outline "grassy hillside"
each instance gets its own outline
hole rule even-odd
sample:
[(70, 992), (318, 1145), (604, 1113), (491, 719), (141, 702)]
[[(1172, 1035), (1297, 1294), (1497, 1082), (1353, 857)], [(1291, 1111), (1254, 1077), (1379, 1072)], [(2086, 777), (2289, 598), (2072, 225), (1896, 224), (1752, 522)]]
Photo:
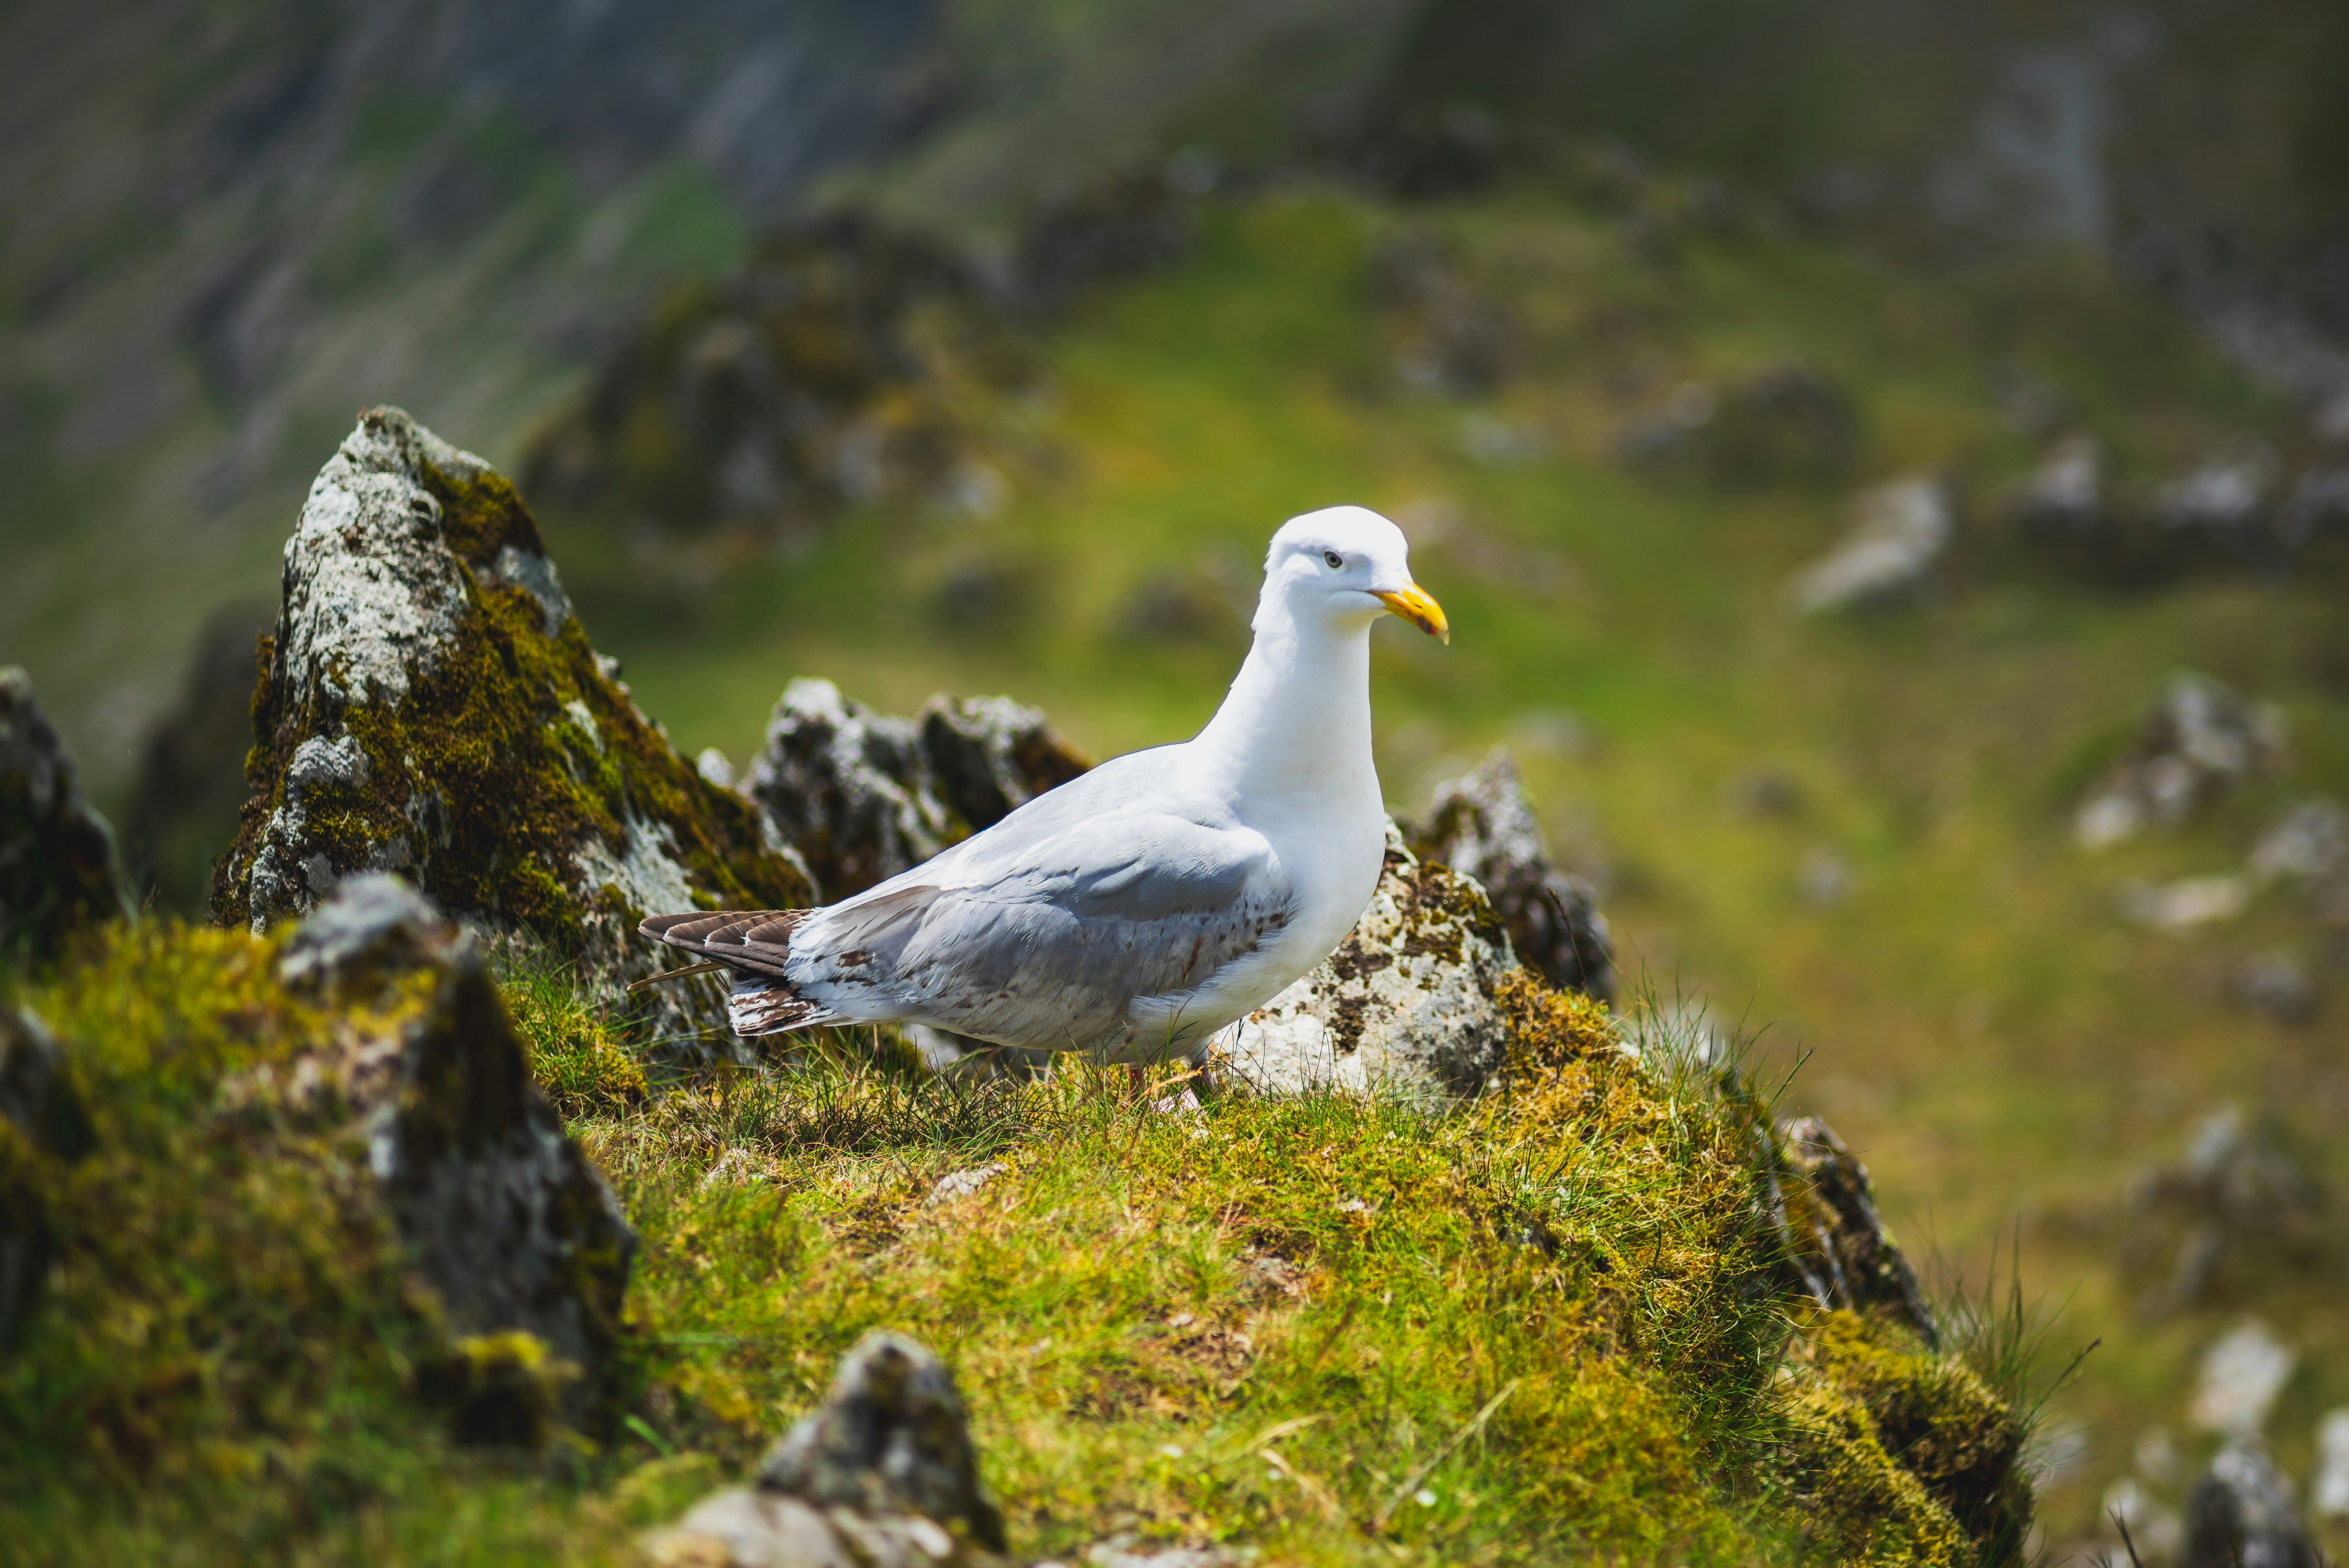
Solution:
[[(1246, 588), (1268, 531), (1290, 513), (1346, 499), (1451, 527), (1413, 556), (1454, 621), (1453, 646), (1382, 632), (1373, 652), (1382, 778), (1405, 807), (1498, 740), (1516, 743), (1564, 856), (1598, 872), (1629, 964), (1757, 1027), (1778, 1061), (1805, 1061), (1789, 1100), (1833, 1117), (1878, 1172), (1894, 1220), (1980, 1277), (1992, 1241), (2020, 1220), (2028, 1289), (2068, 1306), (2062, 1342), (2105, 1338), (2065, 1407), (2091, 1426), (2086, 1462), (2061, 1480), (2054, 1529), (2084, 1532), (2140, 1428), (2179, 1421), (2191, 1364), (2217, 1315), (2140, 1327), (2103, 1241), (2082, 1242), (2071, 1219), (2105, 1213), (2216, 1104), (2271, 1105), (2334, 1165), (2348, 1109), (2338, 1003), (2299, 1032), (2238, 1011), (2224, 992), (2235, 959), (2281, 942), (2321, 963), (2320, 936), (2280, 891), (2235, 925), (2185, 937), (2134, 929), (2116, 911), (2123, 880), (2223, 868), (2286, 794), (2349, 785), (2348, 654), (2337, 582), (2210, 576), (2129, 593), (2063, 578), (2016, 556), (1998, 523), (1998, 494), (2033, 459), (1996, 392), (2020, 374), (2050, 387), (2114, 451), (2123, 483), (2143, 487), (2246, 431), (2288, 431), (2286, 419), (2162, 312), (2117, 290), (2088, 263), (1939, 275), (1893, 269), (1763, 226), (1714, 231), (1535, 190), (1399, 213), (1309, 187), (1211, 208), (1192, 259), (1160, 278), (1093, 295), (1050, 340), (1040, 388), (970, 410), (1009, 498), (992, 516), (946, 507), (854, 514), (796, 559), (745, 559), (706, 586), (581, 596), (595, 632), (681, 744), (748, 755), (764, 707), (790, 674), (821, 671), (876, 705), (905, 711), (933, 690), (1015, 691), (1099, 754), (1187, 734), (1213, 708), (1247, 634), (1221, 584)], [(2286, 708), (2297, 771), (2174, 837), (2091, 857), (2070, 844), (2068, 804), (2166, 671), (2199, 667)], [(1848, 478), (1731, 483), (1636, 472), (1612, 455), (1618, 434), (1691, 379), (1718, 386), (1795, 358), (1847, 389), (1863, 432)], [(1926, 468), (1953, 476), (1966, 517), (1951, 592), (1913, 615), (1861, 623), (1795, 623), (1780, 609), (1780, 578), (1840, 533), (1851, 485)], [(1394, 368), (1413, 327), (1373, 285), (1390, 246), (1434, 237), (1469, 287), (1509, 311), (1525, 349), (1496, 391), (1467, 400), (1414, 393)], [(2289, 1463), (2302, 1462), (2313, 1414), (2349, 1396), (2349, 1348), (2337, 1318), (2302, 1312), (2323, 1270), (2271, 1302), (2312, 1351), (2276, 1428)], [(1172, 582), (1199, 608), (1174, 638), (1133, 629), (1145, 592)], [(1824, 850), (1847, 869), (1847, 896), (1822, 907), (1799, 891), (1805, 858)], [(1792, 783), (1790, 810), (1741, 810), (1739, 779), (1764, 768)], [(598, 548), (553, 516), (548, 533), (566, 561)]]

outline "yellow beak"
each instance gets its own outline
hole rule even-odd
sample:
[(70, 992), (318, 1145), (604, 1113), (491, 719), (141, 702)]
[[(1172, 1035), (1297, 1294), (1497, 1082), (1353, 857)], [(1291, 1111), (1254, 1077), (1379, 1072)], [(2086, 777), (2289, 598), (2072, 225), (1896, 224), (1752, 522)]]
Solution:
[(1399, 591), (1374, 591), (1373, 596), (1382, 601), (1390, 610), (1449, 645), (1448, 621), (1440, 605), (1415, 583)]

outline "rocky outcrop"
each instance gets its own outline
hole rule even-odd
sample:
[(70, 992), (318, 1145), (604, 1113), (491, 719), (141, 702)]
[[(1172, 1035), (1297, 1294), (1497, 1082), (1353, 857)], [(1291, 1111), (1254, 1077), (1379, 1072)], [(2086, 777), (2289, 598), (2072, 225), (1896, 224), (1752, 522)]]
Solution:
[[(593, 1430), (607, 1414), (635, 1237), (602, 1175), (560, 1127), (506, 1014), (480, 942), (394, 877), (352, 878), (297, 929), (266, 935), (157, 923), (121, 929), (94, 961), (48, 992), (59, 1003), (49, 1031), (17, 1014), (0, 1022), (0, 1261), (23, 1364), (70, 1369), (80, 1413), (43, 1438), (63, 1453), (137, 1467), (168, 1446), (196, 1447), (247, 1475), (334, 1432), (335, 1442), (429, 1441), (436, 1427), (468, 1441), (533, 1446), (564, 1422)], [(33, 1274), (47, 1300), (25, 1314), (26, 1231), (49, 1262)]]
[(1506, 748), (1495, 747), (1472, 774), (1436, 787), (1428, 818), (1403, 829), (1411, 848), (1418, 857), (1451, 867), (1480, 883), (1504, 923), (1516, 958), (1552, 983), (1607, 1001), (1613, 1000), (1616, 980), (1608, 929), (1590, 884), (1554, 867), (1516, 763)]
[(931, 499), (956, 505), (962, 471), (979, 459), (957, 411), (956, 386), (967, 381), (999, 388), (1025, 379), (1028, 359), (978, 276), (959, 255), (927, 239), (853, 213), (837, 213), (782, 226), (731, 279), (685, 289), (665, 303), (609, 358), (583, 401), (545, 429), (524, 462), (528, 486), (548, 509), (627, 549), (627, 560), (595, 563), (616, 589), (692, 588), (746, 551), (805, 545), (847, 505)]
[(672, 1568), (861, 1568), (870, 1564), (936, 1564), (971, 1568), (1005, 1562), (1003, 1521), (980, 1484), (962, 1399), (950, 1371), (926, 1348), (899, 1334), (875, 1331), (843, 1357), (824, 1404), (802, 1420), (767, 1456), (752, 1486), (717, 1492), (645, 1542), (653, 1562)]
[(2208, 804), (2253, 778), (2281, 771), (2285, 755), (2287, 727), (2283, 713), (2271, 704), (2253, 701), (2210, 677), (2189, 671), (2171, 676), (2142, 718), (2136, 741), (2091, 789), (2075, 815), (2075, 834), (2083, 846), (2097, 848), (2132, 837), (2147, 829), (2177, 826)]
[(1042, 793), (1084, 772), (1092, 763), (1055, 732), (1040, 711), (1003, 698), (934, 698), (912, 719), (880, 713), (845, 696), (829, 680), (803, 678), (791, 682), (771, 717), (764, 748), (752, 764), (745, 787), (780, 833), (802, 857), (823, 899), (837, 901), (922, 862)]
[(1420, 860), (1391, 825), (1382, 874), (1365, 914), (1330, 958), (1219, 1038), (1222, 1059), (1241, 1081), (1264, 1093), (1295, 1093), (1330, 1088), (1431, 1104), (1479, 1093), (1502, 1061), (1507, 1028), (1495, 989), (1519, 964), (1495, 907), (1475, 882), (1441, 865)]
[(574, 1418), (605, 1389), (636, 1238), (603, 1176), (567, 1136), (533, 1076), (479, 944), (397, 877), (372, 874), (349, 880), (287, 940), (277, 969), (289, 989), (345, 1007), (372, 1003), (420, 971), (431, 983), (429, 1005), (398, 1034), (335, 1064), (366, 1132), (370, 1168), (401, 1241), (438, 1293), (449, 1324), (470, 1353), (460, 1366), (463, 1430), (485, 1440), (527, 1439), (543, 1425), (550, 1370), (538, 1356), (495, 1337), (525, 1333), (554, 1359)]
[(1955, 536), (1955, 509), (1947, 483), (1929, 475), (1899, 481), (1868, 490), (1858, 500), (1853, 529), (1824, 556), (1792, 576), (1785, 588), (1788, 607), (1799, 615), (1887, 610), (1913, 604), (1934, 590), (1944, 556)]
[(2158, 550), (2182, 567), (2200, 564), (2253, 564), (2272, 558), (2277, 553), (2270, 510), (2281, 478), (2279, 461), (2273, 452), (2257, 446), (2214, 456), (2162, 487), (2153, 498), (2147, 519)]
[(2085, 546), (2099, 539), (2108, 525), (2102, 449), (2093, 437), (2076, 433), (2059, 440), (2044, 453), (2034, 470), (2008, 500), (2007, 514), (2021, 537), (2033, 544), (2060, 549)]
[(2317, 1568), (2321, 1561), (2302, 1524), (2291, 1483), (2256, 1438), (2230, 1442), (2215, 1458), (2191, 1491), (2187, 1509), (2187, 1538), (2181, 1568)]
[[(275, 919), (307, 914), (347, 876), (396, 870), (455, 919), (548, 943), (600, 987), (644, 977), (664, 967), (633, 931), (644, 914), (689, 907), (794, 907), (810, 901), (809, 881), (748, 800), (708, 783), (632, 701), (576, 618), (531, 513), (505, 477), (419, 427), (398, 409), (370, 410), (316, 481), (285, 554), (283, 603), (253, 711), (255, 733), (242, 831), (216, 870), (212, 908), (219, 919), (261, 929)], [(704, 979), (663, 989), (652, 1003), (657, 1033), (688, 1039), (717, 1029), (724, 1016), (720, 989)]]
[(74, 759), (36, 701), (30, 677), (19, 667), (0, 668), (0, 963), (22, 957), (52, 958), (76, 933), (133, 912), (111, 832), (81, 795)]
[(1929, 1346), (1939, 1347), (1939, 1325), (1911, 1269), (1879, 1217), (1867, 1169), (1823, 1119), (1805, 1116), (1782, 1126), (1773, 1156), (1763, 1166), (1764, 1209), (1782, 1239), (1786, 1267), (1803, 1293), (1822, 1309), (1888, 1315), (1917, 1333)]
[(2118, 1255), (2125, 1277), (2140, 1288), (2139, 1311), (2147, 1318), (2158, 1318), (2209, 1304), (2280, 1271), (2291, 1273), (2323, 1256), (2322, 1223), (2327, 1202), (2325, 1190), (2287, 1145), (2276, 1119), (2228, 1105), (2211, 1112), (2200, 1121), (2181, 1157), (2148, 1169), (2133, 1184), (2124, 1204)]

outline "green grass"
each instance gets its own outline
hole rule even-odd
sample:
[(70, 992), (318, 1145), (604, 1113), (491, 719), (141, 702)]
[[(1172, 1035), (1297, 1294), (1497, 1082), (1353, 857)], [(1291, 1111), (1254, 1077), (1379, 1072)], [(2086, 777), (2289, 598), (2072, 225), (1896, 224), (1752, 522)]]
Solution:
[[(1419, 575), (1453, 613), (1450, 649), (1386, 628), (1374, 643), (1374, 700), (1388, 797), (1405, 809), (1543, 711), (1572, 711), (1599, 738), (1587, 753), (1528, 751), (1525, 766), (1560, 852), (1608, 873), (1607, 909), (1628, 961), (1770, 1027), (1768, 1052), (1810, 1054), (1788, 1107), (1826, 1115), (1870, 1163), (1896, 1225), (1934, 1240), (1973, 1279), (2020, 1216), (2026, 1292), (2070, 1306), (2048, 1354), (2105, 1340), (2060, 1404), (2103, 1433), (2095, 1461), (2054, 1494), (2057, 1531), (2092, 1529), (2097, 1492), (2145, 1425), (2179, 1422), (2195, 1352), (2232, 1304), (2158, 1332), (2137, 1326), (2106, 1261), (2035, 1221), (2115, 1204), (2137, 1168), (2181, 1144), (2200, 1110), (2229, 1098), (2275, 1101), (2313, 1139), (2340, 1126), (2339, 1005), (2309, 1034), (2242, 1015), (2223, 995), (2232, 961), (2277, 943), (2322, 956), (2308, 924), (2281, 891), (2206, 938), (2135, 931), (2115, 913), (2120, 881), (2224, 868), (2291, 794), (2349, 788), (2349, 718), (2336, 585), (2212, 579), (2125, 593), (2044, 574), (2015, 559), (1996, 530), (1998, 493), (2032, 459), (1990, 395), (2007, 365), (2053, 384), (2139, 487), (2244, 431), (2287, 432), (2286, 410), (2235, 376), (2175, 319), (2079, 259), (1934, 274), (1780, 235), (1682, 236), (1666, 266), (1635, 265), (1608, 215), (1533, 190), (1410, 213), (1311, 190), (1213, 209), (1195, 255), (1171, 274), (1090, 297), (1050, 340), (1048, 400), (994, 410), (993, 438), (1015, 499), (985, 523), (914, 513), (851, 515), (805, 560), (740, 567), (681, 624), (587, 589), (589, 626), (687, 751), (713, 743), (745, 761), (773, 696), (792, 674), (824, 673), (876, 705), (905, 712), (934, 691), (1014, 692), (1098, 755), (1185, 736), (1209, 714), (1246, 644), (1238, 619), (1190, 643), (1141, 644), (1117, 632), (1120, 607), (1138, 585), (1219, 552), (1247, 564), (1283, 516), (1348, 499), (1394, 511), (1443, 495), (1503, 550), (1542, 550), (1571, 568), (1554, 587), (1440, 545), (1414, 553)], [(1845, 525), (1842, 486), (1724, 487), (1631, 474), (1609, 455), (1615, 432), (1682, 379), (1723, 379), (1789, 357), (1820, 367), (1850, 390), (1868, 434), (1854, 483), (1931, 466), (1956, 477), (1967, 540), (1951, 596), (1903, 619), (1848, 625), (1792, 624), (1778, 609), (1777, 582)], [(2092, 857), (2068, 841), (2069, 801), (2168, 670), (2197, 667), (2283, 704), (2295, 722), (2296, 771), (2176, 836)], [(1490, 399), (1464, 406), (1402, 392), (1369, 280), (1372, 247), (1403, 230), (1450, 234), (1471, 275), (1524, 323), (1529, 369)], [(974, 554), (1017, 564), (1029, 597), (1002, 622), (958, 628), (932, 613), (935, 585)], [(1487, 467), (1462, 451), (1466, 412), (1520, 421), (1543, 437), (1531, 461)], [(2310, 1401), (2349, 1394), (2349, 1339), (2323, 1314), (2303, 1324)], [(1728, 785), (1759, 765), (1798, 780), (1804, 802), (1789, 817), (1741, 815)], [(1852, 867), (1849, 899), (1818, 909), (1797, 896), (1796, 867), (1820, 846)], [(2336, 1137), (2319, 1161), (2344, 1175)]]
[[(1111, 1533), (1254, 1545), (1284, 1563), (1787, 1561), (1799, 1546), (1887, 1562), (1971, 1563), (1981, 1455), (2019, 1441), (2013, 1409), (1956, 1359), (1934, 1358), (1889, 1325), (1797, 1312), (1754, 1207), (1747, 1108), (1651, 1033), (1634, 1061), (1603, 1008), (1523, 981), (1503, 996), (1513, 1043), (1499, 1091), (1442, 1116), (1352, 1097), (1220, 1096), (1193, 1116), (1152, 1111), (1118, 1072), (1073, 1064), (1041, 1082), (953, 1083), (885, 1071), (869, 1039), (837, 1036), (807, 1072), (675, 1080), (657, 1097), (580, 1091), (580, 1062), (636, 1048), (556, 971), (516, 963), (504, 993), (543, 1078), (582, 1113), (570, 1126), (613, 1179), (644, 1241), (629, 1298), (616, 1420), (526, 1454), (453, 1442), (437, 1312), (366, 1199), (364, 1136), (305, 1069), (401, 1024), (429, 989), (408, 983), (356, 1012), (318, 1007), (277, 985), (270, 939), (157, 924), (112, 937), (16, 992), (64, 1040), (95, 1152), (31, 1163), (14, 1124), (0, 1124), (0, 1177), (23, 1175), (60, 1249), (46, 1295), (0, 1385), (0, 1521), (25, 1562), (625, 1562), (635, 1532), (732, 1476), (823, 1392), (839, 1355), (873, 1326), (913, 1333), (954, 1366), (969, 1404), (985, 1472), (1021, 1551), (1069, 1552)], [(927, 1201), (940, 1175), (999, 1160), (1003, 1173), (963, 1198)], [(1922, 1423), (1958, 1458), (1906, 1453), (1891, 1436)]]

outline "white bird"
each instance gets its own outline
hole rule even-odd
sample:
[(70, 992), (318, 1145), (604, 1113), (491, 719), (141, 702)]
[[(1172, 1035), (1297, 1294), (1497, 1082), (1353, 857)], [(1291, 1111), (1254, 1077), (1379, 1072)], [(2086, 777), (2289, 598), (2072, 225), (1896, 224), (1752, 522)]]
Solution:
[(1363, 913), (1381, 872), (1386, 819), (1372, 756), (1368, 646), (1371, 625), (1390, 612), (1449, 642), (1444, 611), (1411, 577), (1402, 532), (1374, 511), (1341, 505), (1291, 518), (1272, 537), (1248, 654), (1216, 714), (1192, 741), (1127, 753), (1040, 795), (929, 861), (838, 903), (813, 909), (667, 913), (643, 921), (642, 933), (735, 970), (730, 1020), (745, 1036), (843, 1023), (921, 1024), (998, 1044), (1137, 1063), (1197, 1056), (1214, 1033), (1266, 1003), (1330, 954)]

